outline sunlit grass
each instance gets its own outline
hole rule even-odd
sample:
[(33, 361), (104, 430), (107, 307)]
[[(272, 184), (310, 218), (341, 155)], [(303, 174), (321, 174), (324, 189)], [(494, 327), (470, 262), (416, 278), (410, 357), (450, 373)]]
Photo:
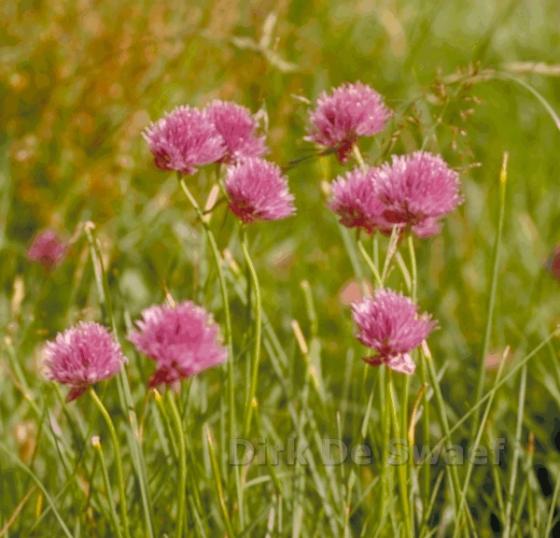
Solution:
[[(214, 2), (75, 3), (5, 2), (0, 9), (7, 30), (0, 39), (0, 286), (0, 536), (127, 536), (187, 536), (464, 536), (468, 534), (542, 537), (558, 529), (560, 372), (555, 331), (559, 320), (558, 285), (546, 269), (546, 259), (558, 240), (558, 49), (557, 2), (378, 2)], [(392, 249), (390, 237), (359, 237), (340, 227), (326, 206), (325, 187), (343, 168), (332, 154), (320, 157), (304, 138), (309, 101), (331, 86), (356, 79), (372, 85), (385, 96), (396, 114), (383, 134), (360, 145), (364, 162), (373, 163), (420, 148), (443, 154), (461, 176), (465, 204), (446, 220), (441, 236)], [(154, 167), (140, 133), (150, 120), (179, 104), (204, 105), (214, 97), (237, 100), (257, 112), (267, 130), (270, 158), (285, 168), (296, 200), (297, 217), (251, 228), (247, 237), (221, 202), (210, 215), (198, 215), (193, 200), (204, 209), (216, 171), (209, 167), (183, 185)], [(196, 301), (214, 314), (234, 360), (184, 383), (178, 395), (154, 393), (146, 385), (152, 366), (125, 338), (143, 307), (170, 299)], [(348, 299), (382, 282), (412, 296), (438, 320), (439, 328), (417, 354), (418, 372), (409, 380), (363, 365), (364, 349), (354, 339)], [(53, 334), (82, 319), (97, 320), (115, 331), (129, 360), (124, 374), (95, 388), (116, 430), (117, 453), (106, 418), (88, 395), (68, 405), (62, 391), (41, 376), (40, 348)], [(62, 231), (72, 244), (67, 261), (48, 273), (26, 261), (25, 251), (34, 232), (48, 225)], [(320, 457), (325, 438), (370, 447), (372, 462), (325, 466)], [(441, 449), (483, 447), (490, 455), (499, 438), (505, 440), (500, 465), (447, 465)], [(278, 458), (231, 466), (231, 441), (243, 437), (286, 450)], [(424, 460), (389, 466), (395, 434), (425, 448)], [(505, 152), (509, 155), (506, 187), (499, 180)], [(308, 461), (287, 457), (306, 445)], [(121, 465), (125, 491), (118, 491)]]

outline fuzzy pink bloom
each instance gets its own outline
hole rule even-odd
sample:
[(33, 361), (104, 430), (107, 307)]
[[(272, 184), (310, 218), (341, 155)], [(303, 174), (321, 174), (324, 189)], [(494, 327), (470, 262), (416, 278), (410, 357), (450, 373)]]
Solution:
[(336, 150), (341, 162), (345, 162), (354, 144), (359, 137), (372, 136), (381, 131), (385, 126), (392, 113), (385, 105), (381, 96), (370, 87), (359, 82), (352, 84), (345, 84), (335, 89), (331, 94), (323, 93), (319, 98), (315, 109), (310, 112), (309, 120), (311, 125), (307, 139), (319, 145)]
[(256, 158), (247, 159), (228, 169), (225, 185), (229, 200), (229, 207), (236, 216), (246, 224), (258, 220), (277, 220), (285, 218), (293, 214), (295, 210), (293, 203), (294, 199), (288, 188), (287, 179), (283, 176), (280, 167), (268, 161)]
[(65, 257), (67, 250), (67, 243), (61, 239), (55, 231), (51, 230), (44, 230), (35, 236), (27, 252), (27, 256), (29, 260), (40, 263), (47, 269), (51, 269), (58, 265)]
[(78, 325), (58, 334), (54, 340), (47, 342), (44, 351), (44, 358), (45, 374), (48, 379), (70, 386), (70, 391), (67, 397), (67, 401), (73, 400), (80, 396), (91, 385), (114, 376), (121, 368), (126, 361), (118, 344), (104, 327), (94, 322), (80, 322)]
[(384, 208), (377, 197), (375, 187), (375, 170), (371, 169), (365, 171), (358, 168), (336, 179), (332, 185), (329, 206), (331, 210), (339, 216), (341, 224), (349, 228), (361, 228), (371, 234), (377, 228), (387, 226), (382, 217), (382, 212)]
[(412, 374), (416, 369), (409, 352), (418, 346), (425, 340), (435, 327), (435, 322), (427, 315), (418, 315), (417, 306), (407, 297), (389, 290), (378, 290), (373, 297), (368, 297), (352, 305), (353, 318), (358, 328), (357, 338), (366, 346), (376, 351), (376, 355), (364, 359), (368, 364), (375, 365), (384, 364), (396, 371), (408, 374)]
[(205, 109), (216, 130), (222, 137), (225, 147), (225, 152), (220, 161), (226, 163), (234, 163), (243, 158), (256, 157), (261, 157), (266, 153), (267, 149), (263, 137), (257, 136), (256, 131), (257, 125), (254, 117), (248, 109), (235, 103), (217, 100), (215, 100)]
[(390, 224), (410, 228), (418, 237), (427, 237), (438, 233), (441, 227), (440, 220), (447, 214), (453, 211), (462, 201), (458, 174), (450, 168), (440, 156), (419, 151), (409, 155), (401, 156), (393, 156), (391, 163), (385, 164), (377, 169), (376, 187), (379, 199), (384, 206), (383, 216)]
[(219, 341), (219, 330), (209, 314), (202, 308), (189, 301), (185, 301), (174, 306), (169, 305), (153, 306), (143, 311), (141, 320), (136, 323), (138, 329), (129, 336), (130, 341), (142, 352), (157, 363), (157, 369), (149, 381), (150, 388), (162, 384), (174, 385), (182, 379), (192, 376), (206, 369), (223, 363), (227, 357), (226, 350)]
[(177, 171), (183, 174), (193, 174), (199, 166), (215, 162), (221, 159), (225, 150), (223, 141), (207, 114), (189, 106), (179, 106), (162, 118), (148, 126), (143, 134), (154, 157), (156, 166), (161, 169)]

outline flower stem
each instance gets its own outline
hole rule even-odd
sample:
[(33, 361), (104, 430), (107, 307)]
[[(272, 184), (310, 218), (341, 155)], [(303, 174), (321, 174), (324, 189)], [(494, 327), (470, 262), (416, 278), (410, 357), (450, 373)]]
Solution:
[(94, 389), (90, 387), (89, 391), (93, 401), (104, 419), (109, 430), (113, 445), (117, 475), (118, 487), (119, 491), (121, 516), (125, 537), (130, 538), (129, 526), (127, 508), (126, 495), (126, 491), (119, 443), (115, 428), (110, 416), (107, 410), (97, 395)]
[[(118, 375), (118, 386), (119, 399), (122, 410), (128, 417), (130, 427), (127, 431), (127, 438), (134, 469), (137, 475), (141, 496), (147, 534), (148, 538), (155, 538), (153, 526), (152, 505), (150, 495), (146, 468), (138, 421), (125, 367)], [(87, 221), (84, 228), (90, 251), (90, 255), (94, 269), (97, 289), (105, 321), (112, 327), (114, 335), (118, 341), (118, 332), (110, 295), (108, 282), (98, 241), (95, 235), (95, 224)]]
[(111, 520), (116, 534), (117, 538), (122, 538), (122, 534), (119, 523), (116, 509), (111, 490), (111, 486), (104, 456), (100, 441), (96, 436), (92, 440), (92, 445), (98, 454), (102, 472), (102, 476), (110, 509)]
[(360, 150), (357, 144), (353, 144), (352, 149), (353, 154), (357, 162), (362, 169), (365, 170), (367, 169), (367, 166), (364, 160)]
[(256, 405), (255, 398), (261, 351), (262, 307), (260, 290), (258, 277), (253, 263), (249, 253), (247, 235), (246, 229), (243, 229), (241, 245), (245, 261), (249, 270), (251, 280), (255, 298), (254, 303), (255, 321), (254, 336), (254, 343), (252, 359), (250, 387), (246, 404), (244, 426), (244, 432), (247, 436), (250, 431), (253, 409), (254, 405)]
[(176, 533), (177, 538), (182, 538), (183, 534), (183, 528), (185, 516), (186, 496), (186, 477), (187, 473), (186, 458), (186, 449), (184, 432), (181, 417), (175, 401), (175, 397), (171, 390), (167, 390), (167, 397), (176, 434), (178, 445), (179, 467), (178, 516), (177, 514)]
[[(408, 446), (405, 441), (406, 454), (407, 460), (405, 465), (397, 461), (399, 489), (405, 525), (405, 536), (409, 537), (413, 536), (412, 532), (408, 494), (407, 475), (407, 467), (409, 463), (409, 457)], [(397, 410), (397, 406), (392, 376), (392, 371), (388, 368), (387, 373), (389, 400), (392, 412), (393, 430), (396, 441), (400, 444), (403, 440), (401, 437), (401, 429)]]
[(213, 233), (209, 226), (199, 205), (189, 189), (183, 178), (179, 175), (179, 183), (185, 195), (196, 212), (199, 221), (202, 225), (211, 248), (212, 254), (218, 277), (224, 312), (224, 339), (228, 352), (227, 370), (228, 376), (228, 389), (229, 427), (230, 439), (234, 439), (235, 433), (234, 377), (231, 317), (227, 287), (223, 270), (221, 256)]

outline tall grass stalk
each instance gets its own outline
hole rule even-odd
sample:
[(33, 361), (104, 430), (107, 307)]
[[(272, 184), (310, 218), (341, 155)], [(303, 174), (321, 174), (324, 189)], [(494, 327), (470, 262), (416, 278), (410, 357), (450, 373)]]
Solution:
[[(228, 290), (222, 263), (222, 258), (214, 235), (208, 223), (200, 206), (188, 187), (184, 179), (178, 174), (180, 186), (187, 199), (194, 210), (208, 240), (218, 278), (224, 314), (224, 339), (228, 354), (227, 367), (228, 425), (228, 432), (231, 443), (237, 434), (237, 417), (235, 405), (235, 366), (232, 336), (232, 327), (230, 305)], [(235, 466), (234, 475), (239, 514), (241, 526), (244, 527), (244, 500), (239, 467)], [(218, 184), (222, 187), (219, 177), (217, 177)]]
[(121, 530), (113, 497), (111, 485), (101, 443), (99, 438), (96, 436), (92, 438), (92, 445), (97, 453), (101, 468), (101, 472), (106, 494), (108, 501), (111, 519), (115, 534), (119, 538), (123, 537)]
[(253, 349), (251, 363), (251, 375), (249, 389), (245, 408), (244, 427), (244, 432), (247, 436), (250, 432), (253, 410), (257, 404), (255, 397), (256, 393), (261, 353), (262, 317), (262, 311), (261, 294), (258, 276), (249, 252), (247, 232), (245, 226), (242, 230), (242, 236), (241, 245), (245, 262), (248, 268), (251, 281), (251, 285), (254, 295), (254, 299), (253, 303), (254, 309)]
[[(514, 450), (511, 466), (511, 470), (508, 488), (505, 515), (505, 519), (504, 538), (509, 538), (512, 525), (512, 520), (511, 522), (515, 489), (518, 471), (519, 462), (521, 455), (522, 449), (521, 445), (522, 441), (523, 419), (525, 407), (526, 392), (527, 384), (527, 368), (525, 364), (521, 371), (521, 376), (519, 388)], [(547, 532), (546, 536), (550, 535)]]
[(127, 499), (125, 481), (122, 463), (122, 459), (119, 441), (115, 428), (109, 413), (97, 395), (94, 389), (90, 386), (89, 393), (92, 400), (102, 416), (106, 424), (109, 431), (113, 447), (115, 465), (117, 473), (117, 484), (120, 501), (121, 520), (125, 537), (130, 538)]
[[(503, 155), (501, 169), (499, 177), (499, 203), (496, 232), (492, 256), (492, 269), (487, 308), (486, 324), (481, 351), (479, 359), (480, 361), (476, 386), (475, 401), (478, 401), (481, 397), (484, 389), (485, 369), (485, 360), (488, 352), (493, 325), (494, 315), (499, 274), (499, 266), (505, 217), (506, 199), (506, 192), (508, 173), (508, 154), (506, 151)], [(480, 413), (478, 410), (473, 419), (473, 423), (470, 437), (474, 438), (479, 427)]]
[(176, 433), (176, 438), (178, 449), (179, 467), (178, 490), (177, 502), (178, 508), (176, 524), (176, 534), (177, 538), (182, 538), (185, 519), (186, 495), (187, 464), (186, 459), (185, 433), (183, 427), (181, 416), (175, 400), (175, 396), (171, 390), (168, 390), (166, 395), (173, 423)]
[[(413, 535), (413, 527), (411, 519), (411, 515), (409, 499), (408, 478), (407, 468), (409, 464), (410, 454), (405, 440), (406, 456), (406, 463), (404, 464), (399, 461), (397, 465), (397, 472), (403, 519), (404, 519), (405, 536), (409, 537)], [(387, 375), (388, 383), (387, 388), (393, 423), (393, 430), (394, 438), (399, 444), (403, 441), (401, 427), (398, 412), (395, 391), (392, 376), (392, 371), (388, 370)], [(388, 441), (385, 438), (384, 442)]]
[[(459, 537), (462, 521), (462, 516), (466, 501), (468, 490), (474, 467), (475, 459), (474, 457), (469, 457), (468, 460), (466, 473), (463, 482), (463, 486), (461, 493), (457, 514), (455, 520), (455, 526), (454, 537)], [(480, 445), (484, 431), (490, 412), (495, 395), (495, 393), (493, 393), (486, 403), (486, 406), (477, 432), (471, 448), (472, 455), (476, 454)], [(497, 384), (500, 380), (504, 366), (506, 362), (509, 350), (506, 350), (502, 356), (495, 382)]]
[[(128, 417), (130, 427), (126, 433), (133, 464), (138, 480), (147, 535), (150, 538), (155, 538), (153, 523), (153, 513), (146, 468), (137, 416), (125, 367), (118, 373), (118, 391), (121, 408)], [(92, 261), (99, 300), (101, 304), (105, 320), (112, 328), (115, 339), (119, 339), (116, 321), (113, 310), (108, 282), (98, 241), (95, 235), (95, 226), (92, 222), (88, 222), (83, 225), (90, 250), (90, 256)]]

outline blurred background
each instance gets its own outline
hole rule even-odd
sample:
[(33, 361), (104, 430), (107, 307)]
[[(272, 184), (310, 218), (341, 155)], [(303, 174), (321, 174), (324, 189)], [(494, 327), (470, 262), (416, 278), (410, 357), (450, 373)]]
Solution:
[[(447, 365), (445, 395), (459, 407), (471, 400), (485, 323), (498, 197), (498, 175), (504, 151), (510, 152), (507, 204), (492, 353), (501, 353), (507, 344), (516, 355), (528, 349), (560, 321), (560, 289), (547, 268), (547, 260), (560, 237), (559, 121), (554, 111), (560, 110), (560, 4), (557, 0), (451, 1), (396, 0), (154, 1), (21, 0), (0, 3), (0, 66), (0, 323), (19, 347), (36, 357), (37, 344), (74, 320), (97, 316), (97, 298), (80, 224), (90, 219), (97, 225), (117, 309), (125, 320), (147, 305), (164, 299), (165, 293), (206, 303), (220, 319), (220, 301), (215, 287), (205, 288), (205, 257), (191, 211), (176, 187), (175, 178), (156, 169), (140, 133), (147, 124), (178, 104), (203, 106), (213, 98), (236, 100), (259, 113), (271, 151), (268, 157), (286, 168), (299, 214), (286, 222), (255, 227), (251, 232), (252, 248), (262, 283), (265, 309), (289, 348), (295, 347), (289, 325), (293, 318), (310, 331), (300, 282), (308, 280), (317, 309), (323, 374), (336, 387), (350, 359), (362, 351), (353, 341), (348, 302), (358, 294), (357, 277), (334, 218), (325, 205), (324, 184), (344, 170), (332, 157), (316, 159), (312, 145), (304, 141), (309, 104), (323, 91), (344, 82), (361, 80), (379, 90), (396, 115), (382, 136), (363, 141), (361, 148), (368, 163), (379, 163), (391, 154), (422, 148), (441, 153), (461, 175), (465, 201), (436, 238), (418, 242), (420, 304), (439, 320), (440, 329), (431, 339), (437, 363)], [(537, 436), (537, 463), (558, 462), (560, 444), (557, 425), (560, 374), (553, 346), (529, 370), (527, 427)], [(43, 227), (53, 227), (72, 241), (70, 257), (51, 274), (29, 266), (24, 253), (33, 235)], [(236, 249), (235, 222), (221, 207), (212, 220), (222, 248)], [(504, 397), (498, 407), (504, 429), (513, 425), (515, 402)], [(207, 197), (210, 178), (203, 172), (191, 181), (200, 201)]]

